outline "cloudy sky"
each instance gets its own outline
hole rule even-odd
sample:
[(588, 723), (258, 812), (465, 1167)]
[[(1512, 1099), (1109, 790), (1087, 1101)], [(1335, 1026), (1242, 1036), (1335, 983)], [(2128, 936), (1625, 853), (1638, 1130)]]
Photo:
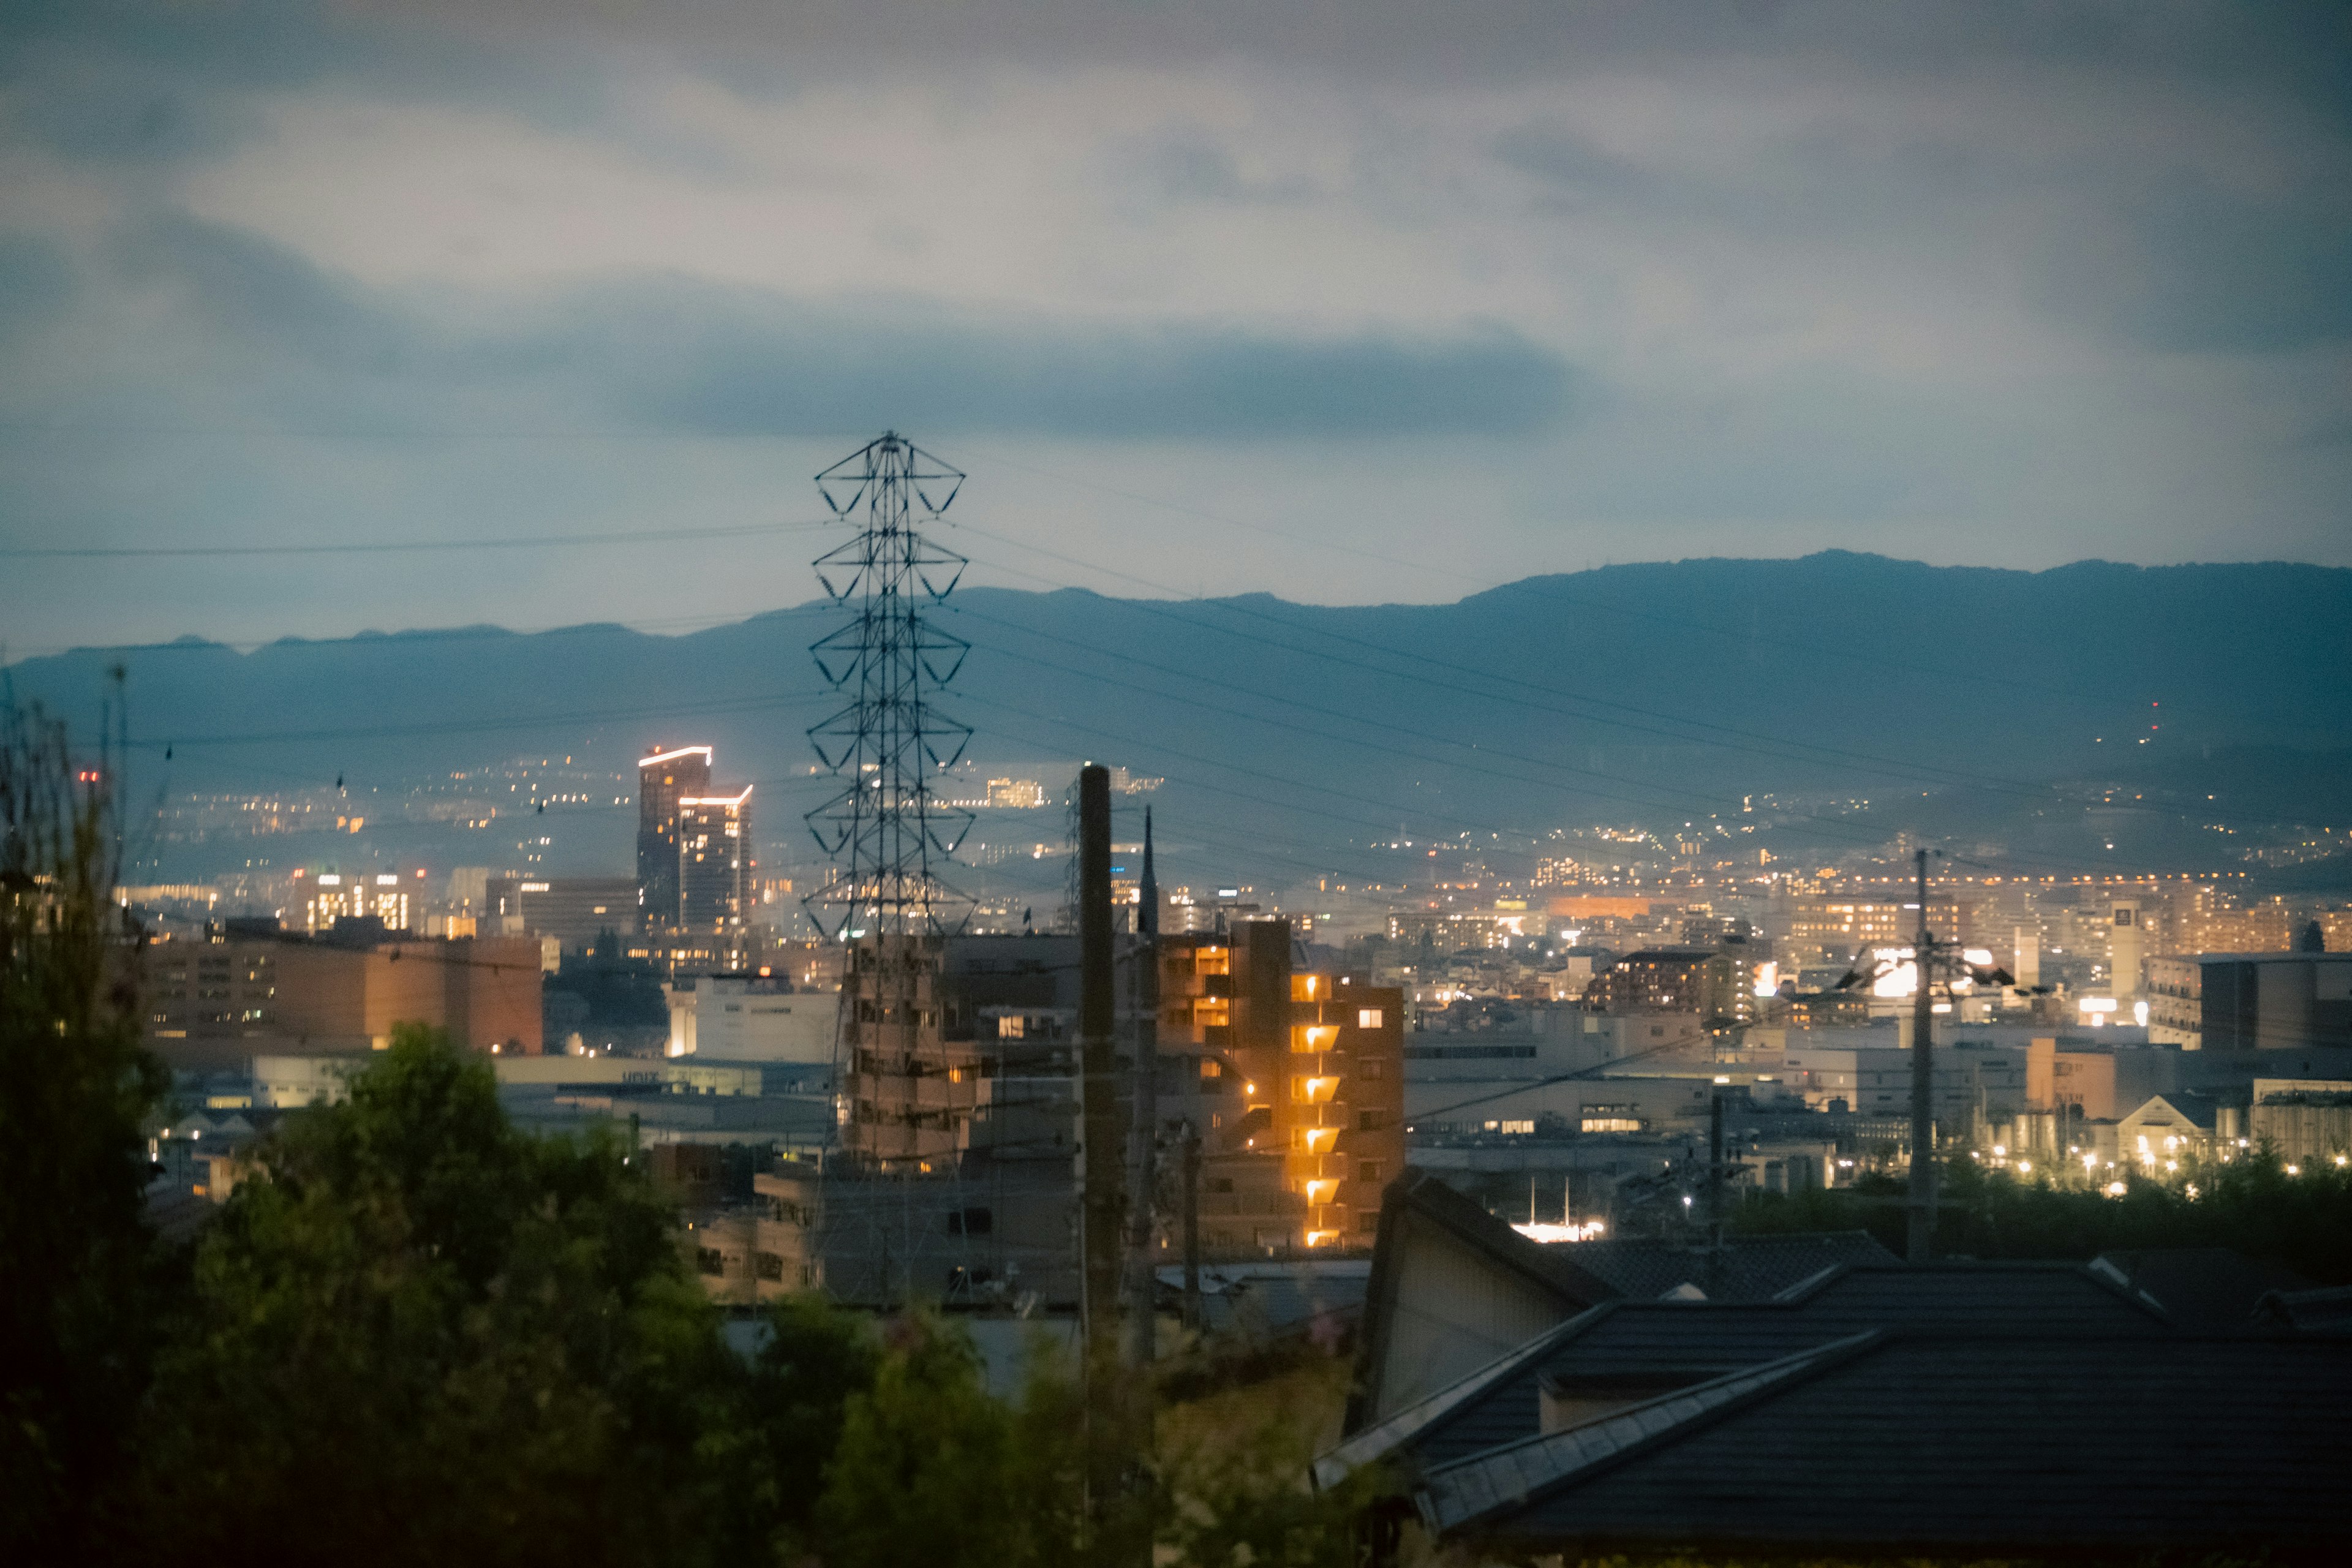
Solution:
[[(0, 634), (12, 658), (68, 644), (609, 619), (675, 630), (810, 598), (822, 508), (809, 476), (887, 425), (971, 471), (951, 537), (982, 581), (1163, 595), (1263, 590), (1322, 602), (1449, 599), (1499, 581), (1614, 561), (1859, 548), (1939, 562), (2038, 567), (2080, 559), (2352, 561), (2352, 16), (2340, 5), (1539, 4), (774, 3), (15, 4), (0, 13)], [(320, 547), (545, 539), (560, 546), (320, 552)], [(26, 550), (266, 550), (311, 552), (43, 556)]]

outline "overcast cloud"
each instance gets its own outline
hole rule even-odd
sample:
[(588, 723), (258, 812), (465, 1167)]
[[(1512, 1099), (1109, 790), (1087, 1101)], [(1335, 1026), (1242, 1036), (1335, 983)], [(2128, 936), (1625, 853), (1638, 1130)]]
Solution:
[[(215, 545), (568, 533), (812, 520), (811, 473), (887, 424), (972, 470), (957, 509), (978, 582), (1416, 601), (1604, 561), (1858, 548), (1954, 563), (2352, 558), (2352, 25), (2338, 5), (15, 5), (0, 16), (0, 547)], [(725, 545), (647, 545), (440, 557), (0, 561), (0, 631), (11, 658), (68, 643), (609, 619), (680, 627), (809, 598), (812, 534)]]

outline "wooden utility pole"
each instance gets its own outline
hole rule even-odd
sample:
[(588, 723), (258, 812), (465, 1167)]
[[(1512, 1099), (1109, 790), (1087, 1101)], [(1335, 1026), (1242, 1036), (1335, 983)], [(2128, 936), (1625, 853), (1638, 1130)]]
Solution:
[[(1155, 1200), (1157, 1192), (1157, 1024), (1160, 1003), (1157, 891), (1150, 812), (1147, 805), (1135, 951), (1131, 1136), (1133, 1150), (1128, 1237), (1129, 1296), (1127, 1305), (1125, 1359), (1131, 1370), (1149, 1371), (1156, 1353)], [(1148, 1408), (1139, 1418), (1149, 1420)]]
[(1913, 1024), (1911, 1135), (1906, 1257), (1913, 1264), (1928, 1261), (1932, 1254), (1937, 1182), (1932, 1066), (1932, 1011), (1933, 938), (1928, 927), (1927, 848), (1916, 851), (1918, 908), (1915, 943), (1916, 988)]

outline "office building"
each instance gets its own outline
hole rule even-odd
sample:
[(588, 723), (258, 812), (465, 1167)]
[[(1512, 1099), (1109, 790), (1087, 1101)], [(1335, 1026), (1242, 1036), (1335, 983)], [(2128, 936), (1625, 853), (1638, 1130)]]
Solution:
[(641, 930), (653, 932), (675, 928), (680, 921), (681, 899), (678, 811), (681, 799), (707, 795), (710, 791), (713, 749), (708, 745), (656, 750), (639, 761), (638, 791), (640, 818), (637, 837), (637, 887)]
[(680, 796), (677, 807), (679, 899), (678, 931), (697, 937), (709, 937), (732, 950), (741, 945), (757, 900), (753, 889), (755, 864), (751, 843), (751, 785), (733, 793)]
[(984, 801), (989, 807), (1003, 809), (1036, 809), (1045, 805), (1045, 794), (1042, 783), (1036, 780), (1004, 777), (986, 780)]
[(412, 915), (417, 911), (411, 894), (422, 887), (392, 872), (353, 872), (328, 871), (310, 876), (296, 873), (303, 913), (303, 930), (310, 935), (331, 931), (340, 920), (379, 921), (385, 931), (404, 931), (412, 929)]
[(2352, 954), (2266, 952), (2200, 954), (2200, 1046), (2206, 1050), (2290, 1049), (2306, 1047), (2352, 1044)]
[(835, 994), (794, 990), (788, 981), (738, 974), (691, 976), (666, 988), (671, 1026), (666, 1054), (673, 1058), (696, 1056), (724, 1061), (773, 1061), (827, 1067), (832, 1063), (840, 1006)]
[(556, 939), (566, 952), (589, 949), (607, 932), (619, 937), (635, 932), (638, 915), (637, 883), (625, 877), (560, 878), (491, 877), (486, 880), (485, 903), (490, 934), (533, 936)]

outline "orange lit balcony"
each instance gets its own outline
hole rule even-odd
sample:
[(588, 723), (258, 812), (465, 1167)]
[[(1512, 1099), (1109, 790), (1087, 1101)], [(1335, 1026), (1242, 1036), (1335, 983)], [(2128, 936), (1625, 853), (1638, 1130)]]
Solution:
[(1310, 1248), (1333, 1245), (1339, 1240), (1339, 1232), (1333, 1230), (1318, 1230), (1310, 1229), (1305, 1233), (1305, 1245)]
[(1339, 1080), (1337, 1076), (1294, 1077), (1292, 1099), (1295, 1103), (1308, 1104), (1327, 1104), (1334, 1099)]
[(1292, 998), (1296, 1001), (1321, 1001), (1328, 991), (1327, 977), (1316, 974), (1293, 974), (1292, 979)]
[(1309, 1206), (1319, 1206), (1329, 1204), (1336, 1194), (1339, 1184), (1336, 1179), (1312, 1179), (1302, 1184), (1303, 1193)]
[(1292, 1028), (1291, 1048), (1294, 1053), (1320, 1052), (1336, 1048), (1339, 1030), (1337, 1026), (1302, 1026)]
[(1312, 1154), (1322, 1154), (1331, 1152), (1335, 1147), (1339, 1130), (1334, 1126), (1301, 1129), (1302, 1144), (1306, 1152)]

